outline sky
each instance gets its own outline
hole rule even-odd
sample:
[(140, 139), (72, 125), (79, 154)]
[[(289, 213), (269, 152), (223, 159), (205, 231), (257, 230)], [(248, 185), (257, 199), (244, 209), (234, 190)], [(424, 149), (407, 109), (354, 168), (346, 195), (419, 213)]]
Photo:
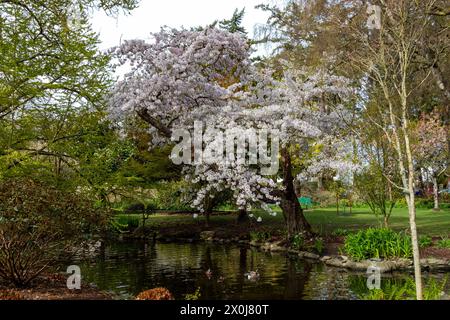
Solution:
[(202, 26), (210, 24), (216, 20), (229, 19), (236, 8), (241, 9), (245, 6), (246, 12), (243, 23), (250, 37), (252, 37), (255, 25), (266, 23), (269, 14), (259, 9), (255, 9), (255, 6), (266, 1), (264, 0), (141, 0), (139, 7), (127, 15), (121, 14), (117, 17), (108, 17), (104, 12), (97, 12), (92, 15), (92, 24), (94, 31), (99, 32), (101, 42), (100, 49), (107, 49), (111, 47), (119, 45), (121, 40), (138, 39), (148, 40), (150, 32), (158, 32), (161, 26), (178, 27), (183, 26), (187, 28), (200, 25)]

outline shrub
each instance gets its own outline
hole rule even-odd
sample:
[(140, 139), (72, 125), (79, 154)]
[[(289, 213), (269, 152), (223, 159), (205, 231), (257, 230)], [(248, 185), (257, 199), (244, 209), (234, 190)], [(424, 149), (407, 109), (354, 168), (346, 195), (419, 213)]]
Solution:
[(442, 237), (441, 240), (440, 239), (437, 243), (437, 246), (440, 248), (450, 248), (450, 239), (446, 237)]
[(64, 192), (30, 179), (20, 178), (22, 179), (11, 179), (0, 182), (0, 278), (19, 287), (27, 286), (48, 267), (54, 263), (61, 254), (65, 253), (85, 236), (98, 231), (107, 224), (108, 218), (107, 214), (104, 210), (93, 208), (93, 202), (81, 195), (74, 192)]
[(419, 238), (419, 246), (422, 247), (422, 248), (431, 246), (433, 243), (432, 238), (430, 236), (424, 235)]
[(416, 198), (415, 204), (416, 208), (425, 209), (433, 209), (434, 207), (434, 202), (432, 199), (428, 199), (418, 198), (417, 200)]
[(412, 256), (412, 249), (410, 237), (404, 234), (394, 232), (390, 229), (382, 228), (379, 229), (375, 228), (369, 228), (347, 236), (345, 240), (344, 251), (351, 257), (356, 260), (360, 260), (374, 258), (384, 258), (403, 257), (408, 258)]
[(406, 199), (403, 197), (399, 199), (396, 203), (395, 208), (407, 208), (407, 206)]
[(160, 287), (161, 288), (156, 288), (145, 291), (142, 292), (137, 295), (136, 300), (174, 300), (174, 299), (171, 293), (168, 289)]

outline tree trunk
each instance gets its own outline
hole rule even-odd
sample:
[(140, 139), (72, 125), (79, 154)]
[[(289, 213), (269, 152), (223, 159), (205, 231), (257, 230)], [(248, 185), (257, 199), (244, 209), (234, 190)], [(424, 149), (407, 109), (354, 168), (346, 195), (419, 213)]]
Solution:
[(437, 177), (435, 176), (433, 176), (433, 186), (434, 204), (434, 210), (439, 210), (439, 199), (438, 188), (438, 184)]
[(423, 177), (422, 171), (420, 170), (419, 169), (419, 174), (418, 174), (420, 190), (422, 191), (422, 194), (425, 194), (425, 188), (426, 190), (425, 183)]
[(208, 194), (205, 199), (204, 205), (204, 209), (206, 221), (206, 227), (209, 227), (210, 223), (210, 216), (213, 211), (214, 207), (214, 203), (213, 198), (210, 198), (209, 194)]
[(209, 227), (210, 223), (210, 218), (211, 212), (212, 211), (209, 210), (205, 211), (206, 227)]
[(317, 178), (318, 185), (318, 189), (319, 191), (323, 191), (324, 190), (323, 181), (323, 176), (324, 175), (320, 174), (319, 175)]
[(248, 221), (248, 217), (246, 209), (239, 209), (238, 214), (237, 223), (244, 223)]
[(388, 225), (388, 221), (389, 217), (387, 216), (387, 212), (384, 216), (384, 227), (386, 228), (390, 227)]
[(336, 212), (339, 217), (340, 212), (339, 211), (339, 193), (336, 193)]
[(415, 277), (416, 289), (416, 294), (417, 300), (423, 300), (422, 281), (421, 272), (420, 257), (416, 219), (415, 194), (415, 177), (414, 164), (412, 156), (410, 144), (409, 137), (407, 133), (407, 126), (408, 128), (405, 112), (402, 114), (403, 120), (403, 125), (402, 127), (404, 135), (405, 147), (408, 169), (408, 182), (407, 187), (409, 198), (410, 200), (408, 204), (411, 233), (412, 244), (413, 250), (413, 256)]
[(292, 173), (292, 168), (291, 159), (287, 146), (281, 149), (281, 159), (283, 171), (283, 181), (284, 189), (281, 196), (281, 207), (286, 224), (288, 234), (288, 238), (290, 238), (296, 234), (302, 232), (311, 235), (312, 233), (311, 227), (304, 215), (296, 194), (294, 188), (294, 181)]
[[(417, 300), (423, 300), (422, 287), (421, 271), (420, 260), (420, 256), (419, 251), (417, 230), (416, 221), (416, 210), (414, 202), (415, 195), (413, 191), (410, 196), (406, 196), (408, 204), (409, 217), (411, 232), (412, 243), (414, 266), (415, 278), (416, 288), (416, 292)], [(408, 198), (410, 199), (408, 202)]]

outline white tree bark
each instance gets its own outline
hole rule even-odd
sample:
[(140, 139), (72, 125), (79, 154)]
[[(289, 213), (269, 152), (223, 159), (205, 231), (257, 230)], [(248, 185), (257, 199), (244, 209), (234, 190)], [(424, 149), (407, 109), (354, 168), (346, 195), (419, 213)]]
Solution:
[(439, 210), (439, 200), (438, 187), (438, 183), (437, 178), (434, 174), (433, 176), (433, 186), (434, 204), (434, 210)]

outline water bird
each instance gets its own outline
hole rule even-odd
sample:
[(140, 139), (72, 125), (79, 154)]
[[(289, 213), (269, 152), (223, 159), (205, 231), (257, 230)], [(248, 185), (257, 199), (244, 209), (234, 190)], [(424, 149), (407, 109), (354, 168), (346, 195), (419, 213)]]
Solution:
[(259, 279), (260, 275), (259, 276), (258, 270), (254, 271), (251, 271), (247, 273), (243, 274), (247, 277), (248, 280), (255, 280)]

